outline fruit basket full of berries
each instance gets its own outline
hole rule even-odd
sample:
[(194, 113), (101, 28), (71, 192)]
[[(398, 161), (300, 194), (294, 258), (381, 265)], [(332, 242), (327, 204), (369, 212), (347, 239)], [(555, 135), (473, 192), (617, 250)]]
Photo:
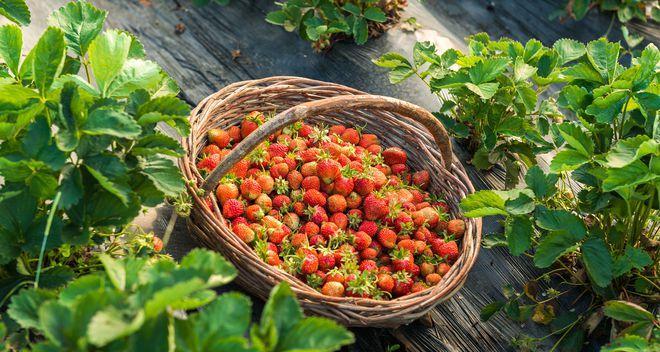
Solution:
[(460, 289), (477, 257), (481, 236), (481, 220), (462, 218), (458, 208), (459, 201), (474, 190), (460, 162), (454, 157), (446, 130), (434, 116), (418, 106), (392, 98), (367, 94), (345, 86), (297, 77), (271, 77), (232, 84), (203, 100), (191, 113), (191, 134), (183, 142), (186, 153), (180, 162), (194, 204), (189, 221), (191, 231), (204, 245), (222, 252), (239, 270), (238, 283), (251, 293), (266, 299), (273, 286), (282, 281), (289, 283), (307, 312), (332, 318), (348, 326), (395, 327), (415, 320)]

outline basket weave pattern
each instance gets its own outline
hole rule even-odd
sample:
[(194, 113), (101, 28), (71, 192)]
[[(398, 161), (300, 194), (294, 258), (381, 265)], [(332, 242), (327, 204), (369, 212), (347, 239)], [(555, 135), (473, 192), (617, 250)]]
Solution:
[[(195, 181), (188, 184), (188, 190), (193, 199), (193, 208), (188, 224), (191, 231), (204, 245), (219, 251), (233, 263), (240, 272), (236, 282), (251, 293), (265, 299), (273, 286), (282, 281), (287, 281), (295, 292), (302, 306), (307, 312), (332, 318), (348, 326), (393, 327), (408, 323), (422, 316), (437, 304), (449, 298), (462, 287), (472, 266), (476, 260), (481, 239), (481, 219), (465, 219), (466, 231), (461, 243), (461, 255), (438, 285), (423, 291), (387, 301), (359, 298), (325, 296), (291, 275), (262, 261), (250, 246), (239, 239), (226, 224), (213, 197), (214, 210), (210, 210), (201, 194), (206, 190), (213, 190), (221, 176), (229, 170), (234, 163), (246, 155), (271, 133), (303, 118), (309, 123), (340, 124), (351, 126), (365, 126), (364, 131), (378, 135), (383, 146), (397, 145), (408, 152), (408, 163), (412, 170), (427, 169), (432, 176), (428, 191), (444, 197), (454, 217), (458, 216), (458, 203), (465, 195), (475, 191), (463, 167), (451, 153), (451, 146), (446, 131), (433, 116), (420, 107), (391, 98), (370, 95), (345, 86), (297, 77), (271, 77), (262, 79), (235, 83), (204, 99), (190, 114), (191, 134), (182, 142), (186, 155), (178, 161), (186, 178)], [(195, 166), (197, 158), (207, 141), (207, 130), (214, 128), (226, 128), (239, 123), (245, 114), (254, 111), (273, 112), (278, 114), (245, 139), (225, 158), (214, 172), (205, 180)]]

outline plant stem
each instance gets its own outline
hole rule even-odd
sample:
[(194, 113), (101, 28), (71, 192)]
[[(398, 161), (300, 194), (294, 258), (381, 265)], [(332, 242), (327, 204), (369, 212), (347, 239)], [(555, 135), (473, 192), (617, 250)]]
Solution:
[(166, 229), (163, 235), (162, 242), (163, 240), (163, 248), (166, 248), (170, 239), (172, 233), (177, 219), (178, 219), (178, 215), (176, 211), (176, 209), (172, 209), (172, 214), (169, 219), (168, 222)]
[(43, 259), (48, 238), (52, 224), (54, 216), (58, 206), (61, 197), (61, 193), (62, 192), (58, 191), (51, 205), (51, 208), (49, 212), (47, 221), (40, 250), (34, 285), (34, 288), (38, 288), (42, 269)]

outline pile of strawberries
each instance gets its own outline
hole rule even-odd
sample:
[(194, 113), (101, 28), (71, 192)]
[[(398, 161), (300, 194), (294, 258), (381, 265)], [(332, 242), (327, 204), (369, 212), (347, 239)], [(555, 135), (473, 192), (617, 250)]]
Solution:
[[(426, 191), (429, 184), (429, 173), (425, 170), (413, 171), (408, 168), (406, 152), (398, 147), (382, 147), (376, 135), (363, 133), (360, 129), (337, 125), (328, 128), (299, 122), (271, 136), (244, 159), (237, 163), (216, 188), (217, 202), (228, 225), (239, 238), (251, 245), (264, 261), (287, 271), (326, 295), (388, 299), (420, 291), (437, 284), (448, 271), (459, 255), (458, 242), (465, 232), (465, 222), (460, 219), (449, 219), (448, 206), (444, 201)], [(253, 112), (245, 116), (240, 125), (225, 130), (213, 129), (208, 132), (209, 144), (204, 149), (196, 167), (207, 172), (212, 171), (229, 151), (267, 119), (261, 112)], [(207, 205), (212, 209), (213, 203), (209, 198)]]

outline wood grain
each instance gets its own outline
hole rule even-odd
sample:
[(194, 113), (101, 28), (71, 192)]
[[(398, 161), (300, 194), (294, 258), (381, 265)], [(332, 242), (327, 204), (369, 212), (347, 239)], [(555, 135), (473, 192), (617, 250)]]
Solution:
[[(315, 55), (308, 44), (290, 33), (264, 22), (265, 13), (274, 8), (272, 1), (232, 0), (231, 6), (223, 7), (214, 4), (203, 8), (192, 7), (187, 0), (91, 0), (98, 6), (109, 10), (108, 25), (134, 32), (143, 43), (150, 59), (155, 60), (178, 81), (182, 89), (181, 97), (194, 106), (202, 99), (227, 84), (243, 80), (278, 75), (295, 75), (339, 83), (371, 93), (395, 97), (421, 106), (433, 111), (438, 108), (438, 102), (421, 83), (414, 80), (395, 86), (389, 84), (385, 74), (370, 61), (388, 50), (410, 54), (414, 40), (431, 40), (443, 48), (452, 47), (465, 48), (461, 38), (476, 32), (488, 32), (493, 37), (507, 36), (519, 40), (537, 38), (547, 45), (560, 38), (569, 37), (584, 41), (596, 39), (606, 32), (611, 17), (592, 10), (582, 22), (569, 21), (563, 24), (548, 19), (548, 14), (560, 7), (561, 0), (509, 1), (462, 0), (439, 0), (411, 1), (405, 17), (414, 16), (424, 27), (413, 33), (395, 29), (363, 46), (357, 46), (351, 43), (339, 43), (329, 54)], [(504, 250), (483, 250), (464, 288), (450, 300), (437, 307), (431, 314), (435, 326), (429, 328), (417, 322), (393, 331), (374, 329), (356, 329), (357, 343), (348, 349), (356, 351), (383, 351), (397, 340), (410, 351), (492, 351), (511, 350), (510, 339), (522, 333), (540, 336), (545, 332), (531, 324), (519, 324), (498, 316), (485, 323), (479, 322), (479, 310), (494, 299), (502, 299), (501, 286), (510, 284), (519, 289), (524, 281), (538, 274), (528, 259), (510, 256)], [(45, 27), (47, 15), (67, 1), (61, 0), (28, 0), (32, 12), (33, 24), (27, 29), (26, 47), (33, 45)], [(169, 250), (177, 259), (197, 245), (190, 237), (183, 221), (178, 221)], [(164, 230), (170, 210), (165, 207), (151, 212), (152, 218), (143, 219), (143, 225), (158, 232)], [(657, 25), (632, 24), (633, 28), (642, 31), (651, 42), (659, 43), (660, 31)], [(497, 180), (468, 169), (476, 188), (483, 188)], [(497, 231), (500, 227), (495, 220), (489, 219), (484, 222), (484, 234)], [(622, 35), (616, 27), (611, 31), (610, 39), (618, 40)], [(186, 27), (182, 34), (174, 34), (177, 23)], [(465, 162), (465, 152), (455, 148), (456, 153)], [(234, 59), (237, 49), (241, 55)]]

